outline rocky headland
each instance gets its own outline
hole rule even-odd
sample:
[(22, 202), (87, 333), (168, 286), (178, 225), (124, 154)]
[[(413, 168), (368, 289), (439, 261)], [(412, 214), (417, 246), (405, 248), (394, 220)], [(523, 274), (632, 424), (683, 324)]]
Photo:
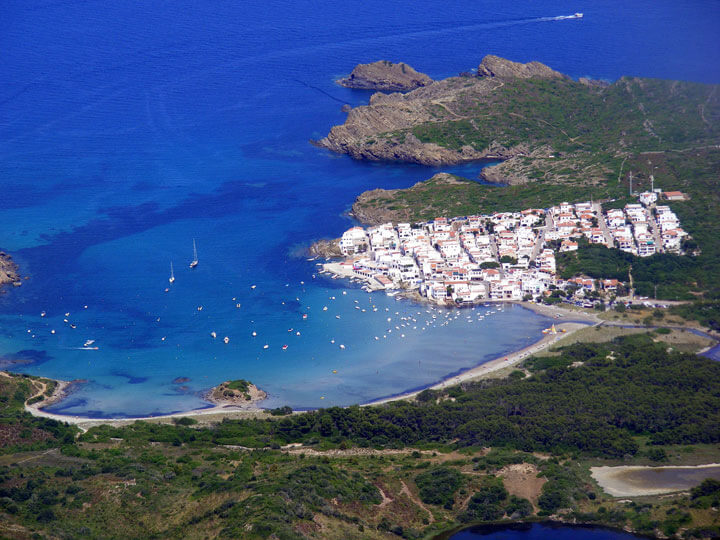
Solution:
[(338, 84), (349, 88), (375, 90), (385, 92), (405, 92), (432, 84), (433, 80), (425, 74), (418, 72), (410, 66), (404, 63), (393, 63), (385, 60), (365, 64), (358, 64), (348, 77), (337, 80)]
[(4, 252), (0, 252), (0, 286), (11, 283), (17, 286), (22, 285), (18, 267), (12, 259), (10, 255)]
[(416, 201), (421, 201), (423, 193), (430, 187), (444, 186), (442, 187), (460, 186), (467, 182), (462, 180), (455, 176), (447, 173), (438, 173), (428, 180), (417, 183), (410, 188), (389, 190), (381, 189), (375, 189), (361, 193), (356, 199), (352, 207), (352, 215), (359, 221), (366, 225), (373, 226), (389, 222), (396, 223), (416, 220), (418, 212), (423, 212), (422, 203), (411, 205), (407, 204), (397, 196), (409, 196)]
[(619, 165), (627, 156), (643, 152), (660, 152), (692, 147), (705, 148), (720, 142), (720, 95), (716, 85), (626, 77), (612, 83), (583, 79), (576, 81), (539, 62), (519, 63), (488, 54), (481, 62), (475, 75), (466, 75), (436, 81), (406, 93), (374, 93), (367, 105), (353, 108), (342, 125), (333, 126), (327, 136), (314, 143), (320, 146), (362, 160), (407, 162), (433, 166), (451, 165), (486, 159), (498, 159), (504, 163), (484, 169), (483, 178), (491, 183), (524, 184), (538, 180), (546, 183), (600, 185), (617, 178)]
[(316, 143), (321, 146), (340, 153), (346, 153), (355, 158), (379, 161), (400, 161), (434, 166), (467, 162), (488, 158), (506, 159), (529, 152), (527, 145), (520, 142), (509, 146), (498, 140), (482, 146), (467, 144), (457, 148), (451, 148), (435, 143), (421, 140), (413, 130), (416, 126), (431, 123), (466, 120), (472, 116), (468, 108), (476, 101), (486, 101), (488, 97), (513, 80), (533, 78), (544, 79), (567, 79), (564, 75), (538, 62), (521, 64), (490, 55), (485, 57), (479, 66), (477, 77), (453, 77), (426, 85), (405, 94), (373, 94), (368, 106), (353, 108), (343, 125), (333, 127), (328, 135)]

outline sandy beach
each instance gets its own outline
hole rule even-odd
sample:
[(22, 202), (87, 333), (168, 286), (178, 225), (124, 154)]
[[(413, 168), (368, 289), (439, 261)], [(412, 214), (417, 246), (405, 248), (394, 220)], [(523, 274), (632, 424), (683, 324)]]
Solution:
[[(491, 374), (516, 365), (526, 358), (548, 348), (561, 339), (582, 328), (601, 322), (595, 314), (568, 310), (561, 307), (540, 305), (523, 302), (512, 302), (546, 316), (557, 319), (555, 326), (559, 333), (544, 335), (535, 343), (518, 351), (514, 351), (431, 385), (430, 389), (442, 389), (462, 382), (485, 377)], [(84, 429), (99, 425), (122, 425), (137, 421), (168, 422), (181, 417), (192, 417), (203, 423), (210, 423), (220, 421), (224, 418), (242, 418), (263, 417), (268, 414), (259, 406), (257, 401), (237, 404), (218, 404), (205, 408), (163, 415), (127, 418), (97, 418), (49, 413), (44, 408), (67, 397), (67, 391), (71, 383), (67, 381), (58, 381), (59, 383), (52, 396), (43, 401), (25, 406), (26, 411), (36, 416), (74, 424)], [(377, 405), (397, 400), (414, 398), (421, 390), (417, 390), (371, 401), (362, 406)], [(572, 319), (572, 322), (562, 322), (562, 319)]]
[[(563, 338), (582, 328), (587, 328), (587, 324), (576, 322), (555, 324), (558, 333), (554, 335), (550, 334), (545, 335), (537, 342), (520, 350), (504, 355), (446, 379), (427, 388), (434, 390), (443, 389), (467, 381), (482, 378), (494, 372), (514, 366), (530, 356), (548, 348)], [(420, 393), (424, 389), (372, 401), (362, 406), (377, 405), (397, 400), (412, 398)]]
[[(25, 410), (35, 416), (51, 419), (76, 425), (85, 430), (98, 425), (120, 425), (132, 423), (136, 421), (169, 422), (176, 418), (187, 417), (195, 417), (197, 421), (205, 420), (209, 423), (217, 422), (225, 418), (249, 418), (266, 415), (265, 410), (258, 406), (258, 398), (245, 403), (218, 403), (207, 408), (163, 415), (127, 418), (95, 418), (49, 413), (42, 409), (65, 398), (68, 394), (68, 390), (73, 383), (68, 381), (57, 381), (58, 385), (52, 395), (44, 400), (33, 404), (25, 403)], [(44, 384), (40, 383), (43, 387), (34, 397), (45, 392)]]

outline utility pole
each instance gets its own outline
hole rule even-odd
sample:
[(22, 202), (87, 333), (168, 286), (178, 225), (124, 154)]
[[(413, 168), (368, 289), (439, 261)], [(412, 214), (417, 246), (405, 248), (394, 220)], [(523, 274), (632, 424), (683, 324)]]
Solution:
[(631, 171), (629, 174), (629, 195), (632, 196), (633, 194), (633, 190), (632, 186), (633, 176)]
[(654, 192), (654, 175), (650, 175), (651, 185), (651, 192)]

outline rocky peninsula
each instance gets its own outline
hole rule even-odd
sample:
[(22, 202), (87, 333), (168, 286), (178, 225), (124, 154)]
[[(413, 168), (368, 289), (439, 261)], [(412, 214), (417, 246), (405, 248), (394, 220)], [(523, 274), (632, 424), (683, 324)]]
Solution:
[(393, 63), (385, 60), (365, 64), (358, 64), (348, 77), (338, 80), (338, 84), (348, 88), (373, 90), (385, 92), (405, 92), (430, 85), (433, 81), (430, 77), (423, 73), (418, 72), (410, 66), (404, 63)]
[(370, 98), (370, 105), (353, 109), (343, 125), (333, 127), (327, 137), (317, 141), (319, 145), (340, 153), (346, 153), (357, 159), (399, 161), (431, 165), (454, 164), (488, 158), (506, 159), (529, 151), (527, 145), (519, 142), (511, 145), (499, 140), (491, 141), (484, 145), (464, 144), (457, 148), (451, 148), (437, 142), (425, 140), (414, 131), (414, 127), (446, 121), (468, 120), (472, 114), (471, 108), (473, 102), (485, 101), (511, 81), (530, 78), (566, 80), (565, 76), (537, 62), (525, 64), (508, 61), (495, 56), (486, 56), (480, 64), (477, 77), (453, 77), (418, 88), (406, 94), (375, 94)]
[(488, 54), (480, 63), (476, 73), (436, 81), (407, 93), (373, 94), (368, 105), (352, 108), (343, 124), (332, 127), (328, 135), (315, 143), (322, 147), (362, 160), (407, 162), (433, 166), (457, 164), (484, 159), (503, 160), (502, 164), (484, 168), (482, 175), (486, 181), (514, 185), (542, 181), (546, 183), (600, 185), (617, 176), (620, 163), (628, 156), (643, 152), (663, 152), (686, 148), (713, 148), (720, 139), (720, 96), (716, 85), (626, 77), (611, 84), (583, 79), (576, 81), (539, 62), (519, 63)]

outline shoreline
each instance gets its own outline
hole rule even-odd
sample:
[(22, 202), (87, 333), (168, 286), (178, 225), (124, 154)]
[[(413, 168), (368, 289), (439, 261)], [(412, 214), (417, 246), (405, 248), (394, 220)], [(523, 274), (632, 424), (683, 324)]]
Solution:
[[(489, 304), (504, 303), (517, 305), (553, 320), (559, 333), (544, 335), (532, 344), (456, 373), (448, 375), (440, 380), (421, 387), (374, 399), (359, 406), (381, 405), (395, 401), (411, 399), (426, 389), (439, 390), (468, 381), (486, 377), (493, 373), (512, 367), (532, 355), (548, 349), (558, 341), (584, 328), (602, 325), (615, 326), (615, 324), (600, 318), (596, 313), (571, 310), (561, 306), (537, 304), (524, 301), (507, 301), (491, 300), (482, 303)], [(218, 420), (225, 418), (253, 418), (267, 415), (267, 409), (258, 406), (256, 401), (247, 404), (215, 403), (203, 408), (163, 414), (126, 418), (99, 418), (51, 413), (42, 409), (67, 397), (67, 390), (74, 383), (66, 381), (57, 381), (58, 385), (51, 396), (42, 401), (25, 406), (25, 410), (35, 416), (66, 422), (87, 428), (99, 425), (131, 423), (137, 421), (166, 421), (183, 417), (192, 417), (197, 419)], [(314, 408), (293, 411), (296, 413), (317, 410)]]
[(560, 332), (554, 335), (544, 335), (541, 339), (530, 345), (478, 365), (456, 374), (451, 375), (438, 382), (434, 383), (422, 388), (376, 399), (361, 405), (366, 406), (380, 405), (395, 401), (413, 398), (426, 389), (433, 390), (438, 390), (483, 377), (495, 372), (514, 366), (530, 356), (546, 349), (559, 340), (591, 324), (583, 322), (574, 321), (555, 324)]
[[(555, 323), (557, 330), (567, 330), (553, 335), (544, 335), (537, 341), (521, 349), (509, 352), (499, 357), (457, 373), (452, 374), (438, 381), (418, 389), (414, 389), (375, 399), (360, 406), (378, 405), (411, 398), (426, 389), (440, 389), (455, 385), (469, 380), (476, 379), (515, 365), (526, 358), (548, 348), (560, 339), (570, 335), (576, 331), (591, 325), (599, 324), (599, 320), (593, 315), (576, 313), (553, 306), (542, 306), (521, 302), (505, 302), (513, 303), (547, 317), (559, 314), (563, 316), (573, 315), (582, 320), (559, 321)], [(58, 385), (52, 395), (44, 400), (25, 406), (25, 410), (34, 416), (46, 418), (77, 425), (84, 429), (100, 425), (119, 425), (142, 421), (165, 421), (183, 417), (192, 417), (198, 419), (215, 416), (219, 418), (248, 418), (267, 415), (267, 410), (258, 406), (256, 402), (249, 404), (211, 404), (204, 408), (163, 414), (126, 418), (96, 418), (77, 415), (67, 415), (48, 412), (43, 409), (67, 397), (67, 390), (73, 383), (68, 381), (57, 381)], [(294, 412), (306, 412), (312, 409)]]

